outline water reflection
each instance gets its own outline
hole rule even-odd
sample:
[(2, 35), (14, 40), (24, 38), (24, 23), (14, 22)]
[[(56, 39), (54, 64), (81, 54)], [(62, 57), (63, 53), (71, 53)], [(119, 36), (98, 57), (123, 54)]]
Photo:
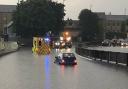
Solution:
[(60, 49), (55, 49), (55, 52), (58, 53), (59, 53)]
[(78, 66), (77, 65), (73, 65), (73, 71), (76, 75), (78, 71), (76, 70), (78, 70)]
[(121, 46), (121, 48), (128, 48), (128, 46)]
[(38, 59), (38, 55), (34, 53), (32, 54), (34, 58), (34, 59)]
[(69, 48), (65, 50), (68, 52), (71, 52), (71, 49)]
[(61, 70), (61, 74), (64, 75), (65, 67), (66, 66), (62, 65), (60, 66)]
[(60, 53), (67, 52), (71, 52), (72, 51), (71, 48), (66, 48), (68, 49), (55, 49), (56, 53)]
[(51, 80), (50, 82), (51, 78), (50, 74), (52, 74), (50, 72), (51, 70), (50, 57), (48, 54), (46, 57), (45, 55), (44, 61), (45, 75), (45, 81), (44, 79), (45, 83), (44, 82), (45, 86), (44, 84), (45, 88), (43, 89), (51, 89)]
[(68, 71), (71, 71), (69, 72), (75, 75), (78, 73), (78, 66), (76, 65), (62, 65), (60, 66), (61, 72), (62, 76), (63, 75)]

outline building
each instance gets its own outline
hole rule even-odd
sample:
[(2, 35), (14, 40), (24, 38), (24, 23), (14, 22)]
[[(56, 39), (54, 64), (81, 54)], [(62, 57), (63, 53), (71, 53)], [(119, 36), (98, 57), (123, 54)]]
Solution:
[[(101, 27), (102, 28), (104, 33), (103, 35), (107, 32), (120, 32), (125, 31), (123, 32), (128, 32), (128, 15), (110, 15), (112, 14), (106, 15), (105, 12), (93, 12), (97, 14), (100, 20), (99, 23)], [(11, 22), (12, 24), (11, 20), (12, 22), (12, 17), (13, 11), (17, 10), (16, 9), (16, 5), (0, 5), (0, 35), (8, 33), (11, 34), (10, 32), (11, 32), (13, 31), (9, 31), (10, 30), (10, 26), (9, 29), (7, 29), (8, 25), (10, 25)], [(64, 26), (64, 31), (70, 31), (70, 33), (71, 33), (73, 37), (77, 37), (80, 33), (80, 32), (79, 28), (80, 30), (79, 21), (77, 20), (68, 20), (65, 27)]]
[(64, 26), (64, 31), (67, 32), (69, 32), (72, 37), (74, 41), (79, 40), (77, 38), (80, 33), (80, 32), (79, 28), (80, 29), (79, 25), (79, 21), (77, 20), (73, 20), (69, 19), (65, 21), (66, 23), (65, 28)]
[[(128, 15), (110, 15), (112, 14), (106, 15), (105, 12), (93, 12), (96, 13), (98, 15), (99, 19), (99, 25), (103, 32), (103, 34), (102, 34), (104, 38), (102, 39), (105, 39), (105, 34), (108, 32), (113, 32), (122, 33), (120, 32), (127, 33), (128, 31)], [(80, 29), (79, 24), (79, 20), (73, 20), (71, 21), (69, 20), (65, 27), (65, 30), (69, 30), (73, 32), (73, 31), (79, 33), (80, 33), (79, 27)]]
[[(108, 32), (122, 32), (122, 30), (123, 28), (126, 33), (128, 30), (128, 24), (127, 23), (128, 19), (128, 15), (110, 15), (112, 14), (108, 15), (107, 15), (103, 12), (95, 12), (98, 16), (99, 17), (103, 27), (105, 33)], [(124, 27), (121, 26), (125, 25), (124, 26)]]
[[(123, 29), (125, 33), (126, 32), (128, 31), (128, 24), (126, 24), (128, 19), (128, 15), (106, 15), (106, 32), (122, 32)], [(124, 26), (124, 27), (123, 28), (123, 26)]]
[(0, 5), (0, 35), (5, 34), (3, 33), (7, 33), (7, 24), (11, 22), (10, 21), (12, 20), (12, 15), (14, 10), (16, 10), (16, 5)]
[[(64, 28), (64, 31), (67, 31), (71, 33), (72, 35), (72, 37), (74, 37), (78, 38), (78, 35), (81, 33), (79, 24), (79, 20), (75, 20), (67, 19), (66, 22), (66, 24)], [(105, 26), (106, 21), (105, 23), (106, 19), (106, 16), (104, 12), (95, 12), (98, 16), (100, 20), (99, 19), (99, 23), (101, 27), (103, 30), (104, 31), (106, 27)], [(104, 35), (104, 34), (103, 33), (103, 35)]]

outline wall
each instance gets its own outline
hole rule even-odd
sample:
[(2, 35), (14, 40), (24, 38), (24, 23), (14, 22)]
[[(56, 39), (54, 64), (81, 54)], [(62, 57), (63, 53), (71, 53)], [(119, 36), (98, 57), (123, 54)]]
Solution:
[(0, 12), (0, 33), (1, 35), (3, 31), (5, 26), (12, 20), (12, 13), (10, 12)]

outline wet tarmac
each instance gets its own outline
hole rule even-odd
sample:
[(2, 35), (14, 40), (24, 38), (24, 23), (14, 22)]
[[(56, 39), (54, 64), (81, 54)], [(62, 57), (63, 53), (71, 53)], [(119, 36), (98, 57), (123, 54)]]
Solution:
[[(37, 55), (32, 53), (30, 48), (26, 48), (2, 57), (0, 57), (0, 89), (128, 89), (128, 71), (127, 67), (117, 65), (113, 64), (109, 64), (102, 62), (97, 62), (88, 60), (78, 55), (76, 55), (78, 63), (78, 65), (70, 66), (59, 65), (54, 63), (55, 55), (57, 55), (56, 50), (52, 51), (52, 54), (48, 55)], [(74, 48), (72, 51), (74, 52)], [(60, 53), (60, 51), (57, 52)]]

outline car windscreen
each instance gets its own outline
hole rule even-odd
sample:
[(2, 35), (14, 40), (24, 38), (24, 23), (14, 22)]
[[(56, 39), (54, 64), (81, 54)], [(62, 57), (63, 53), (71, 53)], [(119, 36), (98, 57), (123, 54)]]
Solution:
[(72, 53), (63, 53), (63, 57), (74, 57), (76, 56)]

